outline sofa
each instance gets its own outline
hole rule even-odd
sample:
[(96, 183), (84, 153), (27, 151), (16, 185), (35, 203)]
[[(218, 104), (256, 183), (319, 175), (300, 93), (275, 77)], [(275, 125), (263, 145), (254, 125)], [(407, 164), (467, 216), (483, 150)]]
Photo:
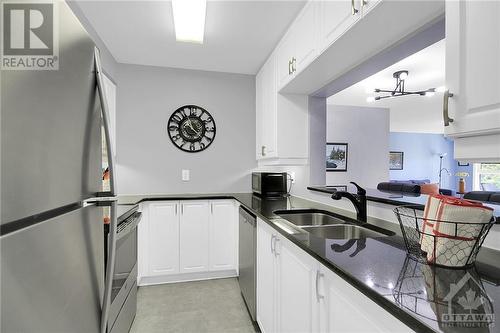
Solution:
[(464, 199), (474, 200), (478, 201), (495, 203), (496, 204), (500, 204), (500, 191), (473, 191), (469, 192), (464, 195)]
[[(421, 185), (430, 185), (430, 179), (422, 179), (420, 180), (392, 180), (388, 182), (382, 182), (377, 185), (377, 189), (381, 191), (392, 192), (397, 192), (413, 194), (421, 194)], [(448, 189), (439, 189), (439, 193), (445, 195), (453, 195), (453, 191)]]

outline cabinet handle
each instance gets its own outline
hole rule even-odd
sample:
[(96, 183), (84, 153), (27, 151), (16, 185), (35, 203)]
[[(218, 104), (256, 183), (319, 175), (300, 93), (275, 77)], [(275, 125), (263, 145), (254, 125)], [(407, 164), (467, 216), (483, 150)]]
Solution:
[(182, 216), (183, 214), (183, 204), (180, 204), (180, 210)]
[(178, 204), (175, 204), (175, 214), (177, 217), (178, 213)]
[(292, 73), (296, 72), (296, 58), (293, 57), (292, 60)]
[(443, 116), (444, 124), (445, 128), (447, 126), (454, 121), (454, 119), (449, 117), (449, 98), (452, 97), (453, 97), (453, 93), (450, 93), (448, 89), (444, 92), (443, 99)]
[(264, 156), (267, 154), (265, 152), (266, 146), (262, 146), (261, 149), (261, 155)]
[(288, 64), (288, 72), (290, 76), (293, 72), (292, 65), (292, 61), (293, 60), (289, 59)]
[(210, 204), (211, 209), (211, 213), (213, 216), (213, 203)]
[(279, 256), (280, 254), (280, 252), (278, 252), (276, 247), (276, 243), (280, 241), (280, 239), (275, 236), (274, 243), (274, 252), (275, 256)]
[(351, 0), (351, 3), (352, 15), (354, 15), (358, 13), (358, 9), (355, 8), (355, 0)]
[(274, 239), (276, 236), (274, 235), (272, 235), (270, 245), (271, 253), (274, 253), (273, 243)]
[(318, 302), (325, 297), (319, 293), (319, 279), (325, 275), (319, 272), (321, 271), (317, 270), (316, 273), (316, 279), (315, 283), (316, 287), (316, 296), (317, 302)]

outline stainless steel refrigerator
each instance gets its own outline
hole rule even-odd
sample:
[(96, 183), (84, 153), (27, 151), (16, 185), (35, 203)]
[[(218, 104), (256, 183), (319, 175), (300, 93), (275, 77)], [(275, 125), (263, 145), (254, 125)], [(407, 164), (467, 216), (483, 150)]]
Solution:
[[(57, 12), (59, 25), (59, 69), (50, 71), (34, 70), (6, 70), (1, 73), (1, 196), (0, 252), (1, 303), (0, 332), (105, 332), (108, 312), (115, 247), (116, 214), (113, 166), (107, 110), (98, 50), (89, 36), (65, 2), (58, 2)], [(111, 173), (110, 192), (102, 193), (102, 132), (106, 138), (109, 169)], [(107, 205), (111, 206), (110, 244), (108, 252), (108, 267), (104, 268), (103, 209)]]

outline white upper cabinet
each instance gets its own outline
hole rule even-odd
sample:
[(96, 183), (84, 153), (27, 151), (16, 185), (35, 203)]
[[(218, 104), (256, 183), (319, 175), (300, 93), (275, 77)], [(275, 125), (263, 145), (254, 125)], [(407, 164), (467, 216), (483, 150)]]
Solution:
[(233, 200), (219, 200), (210, 202), (210, 227), (209, 252), (210, 256), (209, 261), (210, 266), (209, 271), (228, 270), (233, 270), (237, 269), (237, 250), (238, 242), (237, 237), (236, 208)]
[(288, 31), (281, 41), (277, 48), (278, 87), (285, 85), (295, 75), (308, 65), (318, 54), (317, 46), (317, 32), (318, 26), (317, 21), (318, 1), (309, 1), (304, 7), (290, 27)]
[[(472, 136), (484, 136), (500, 133), (500, 1), (446, 1), (446, 87), (454, 95), (448, 99), (448, 116), (454, 120), (447, 125), (445, 122), (445, 132), (449, 137), (460, 138)], [(497, 157), (500, 161), (500, 136), (496, 136), (498, 147), (496, 151)], [(446, 98), (443, 107), (443, 117), (446, 118)], [(487, 156), (470, 156), (479, 158)]]
[(277, 101), (275, 57), (271, 55), (257, 75), (256, 80), (256, 124), (257, 134), (256, 155), (257, 159), (272, 158), (276, 157), (277, 125)]
[(146, 258), (150, 258), (147, 261), (147, 275), (151, 276), (166, 275), (179, 273), (179, 226), (178, 203), (177, 201), (168, 202), (150, 203), (147, 205), (148, 209), (148, 224), (140, 223), (147, 227), (147, 239), (141, 238), (147, 250)]
[(209, 205), (207, 201), (185, 201), (180, 203), (180, 248), (180, 273), (208, 271), (209, 257), (208, 249), (209, 247)]
[(362, 16), (364, 16), (368, 14), (371, 10), (379, 4), (380, 4), (382, 0), (360, 0), (361, 12)]
[(337, 1), (323, 1), (319, 3), (321, 20), (320, 21), (321, 25), (320, 32), (320, 49), (323, 50), (327, 48), (357, 21), (361, 18), (362, 13), (360, 9), (360, 5), (358, 1), (344, 0), (339, 0)]
[(304, 95), (282, 95), (277, 92), (277, 62), (274, 53), (266, 62), (257, 75), (256, 80), (256, 158), (260, 163), (266, 165), (289, 164), (305, 164), (308, 156), (308, 98)]

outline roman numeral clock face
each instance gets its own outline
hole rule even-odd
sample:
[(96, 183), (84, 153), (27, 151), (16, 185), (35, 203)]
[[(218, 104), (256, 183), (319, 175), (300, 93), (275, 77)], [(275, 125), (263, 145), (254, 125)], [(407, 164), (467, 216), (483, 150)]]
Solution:
[(207, 148), (214, 140), (216, 133), (216, 126), (214, 120), (208, 111), (196, 105), (186, 105), (177, 109), (170, 117), (167, 124), (167, 131), (170, 138), (174, 145), (185, 152), (197, 152), (202, 151)]

